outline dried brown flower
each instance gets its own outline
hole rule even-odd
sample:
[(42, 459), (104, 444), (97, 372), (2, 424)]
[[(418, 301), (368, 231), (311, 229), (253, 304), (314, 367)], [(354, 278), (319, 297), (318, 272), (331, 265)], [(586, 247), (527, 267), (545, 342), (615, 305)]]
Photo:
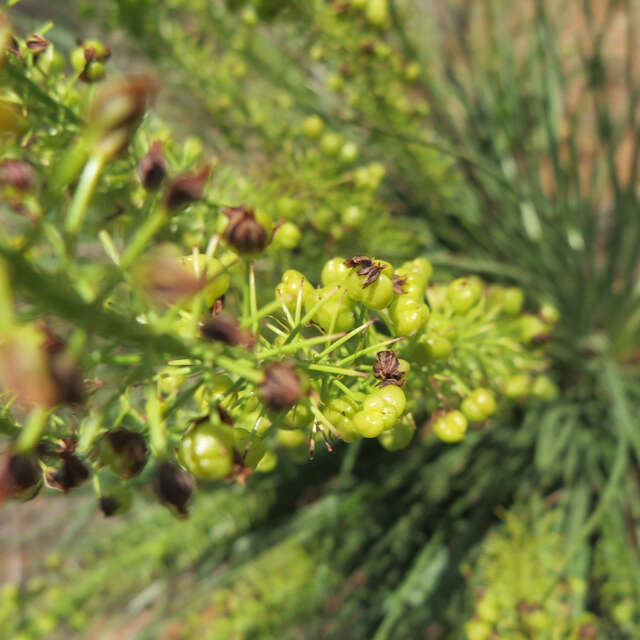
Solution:
[(36, 176), (32, 166), (27, 162), (23, 160), (13, 159), (5, 159), (0, 162), (0, 184), (6, 184), (13, 187), (18, 190), (23, 191), (27, 191), (33, 189), (36, 184)]
[(145, 112), (148, 101), (154, 91), (156, 84), (148, 75), (130, 75), (115, 79), (105, 84), (97, 95), (90, 110), (89, 121), (97, 133), (97, 142), (103, 155), (109, 158), (123, 151), (129, 143)]
[(366, 288), (372, 284), (378, 279), (379, 275), (384, 269), (385, 265), (370, 258), (365, 256), (355, 256), (345, 261), (345, 265), (351, 268), (357, 269), (357, 274), (361, 276), (365, 276), (364, 280), (362, 284), (362, 288)]
[(120, 505), (116, 497), (111, 495), (100, 496), (99, 502), (100, 508), (106, 518), (114, 515), (117, 511)]
[(400, 364), (397, 356), (393, 350), (385, 350), (377, 353), (377, 358), (376, 362), (373, 366), (373, 372), (375, 377), (381, 381), (377, 385), (381, 387), (389, 385), (403, 386), (404, 382), (404, 373), (399, 368)]
[(157, 467), (154, 479), (154, 489), (160, 501), (173, 507), (180, 515), (185, 516), (188, 514), (187, 507), (188, 503), (192, 496), (195, 486), (194, 478), (186, 471), (181, 469), (171, 462), (167, 461), (161, 461)]
[(201, 199), (203, 194), (204, 188), (210, 174), (211, 168), (211, 164), (205, 164), (200, 170), (195, 173), (189, 173), (178, 176), (171, 181), (167, 190), (165, 197), (165, 205), (168, 210), (172, 211), (176, 210)]
[(27, 453), (19, 454), (13, 454), (9, 453), (0, 456), (0, 505), (6, 500), (15, 497), (23, 495), (28, 492), (37, 488), (42, 476), (39, 464), (36, 456)]
[(28, 49), (36, 56), (44, 52), (50, 44), (48, 40), (39, 34), (35, 33), (28, 37), (25, 42)]
[(255, 344), (255, 337), (242, 328), (234, 317), (228, 314), (223, 314), (209, 320), (204, 323), (201, 328), (202, 335), (208, 339), (221, 342), (228, 345), (245, 347), (249, 348)]
[(394, 292), (398, 295), (405, 294), (406, 290), (403, 288), (406, 283), (406, 279), (402, 277), (397, 274), (394, 274), (393, 279), (393, 284)]
[(256, 220), (254, 210), (250, 208), (247, 205), (243, 204), (238, 206), (224, 209), (223, 213), (227, 216), (229, 220), (224, 232), (224, 237), (226, 241), (240, 253), (256, 253), (262, 251), (268, 246), (270, 239), (266, 229)]
[(146, 155), (143, 156), (138, 163), (137, 170), (142, 184), (146, 190), (151, 191), (157, 190), (161, 185), (167, 174), (167, 165), (163, 150), (164, 146), (163, 141), (154, 141)]
[(303, 394), (303, 389), (302, 380), (291, 365), (283, 363), (273, 363), (266, 368), (264, 372), (265, 376), (260, 388), (261, 397), (265, 404), (270, 408), (276, 411), (288, 409), (298, 403)]
[(140, 473), (146, 464), (148, 457), (148, 448), (145, 438), (139, 433), (130, 431), (124, 428), (120, 428), (110, 431), (104, 436), (105, 442), (111, 449), (114, 455), (114, 461), (111, 465), (111, 469), (120, 477), (126, 479), (132, 478)]
[(74, 454), (65, 452), (61, 455), (62, 463), (59, 469), (50, 468), (46, 470), (44, 475), (46, 484), (50, 487), (66, 493), (71, 489), (78, 486), (88, 479), (89, 475), (89, 468)]
[(154, 249), (140, 260), (135, 271), (135, 277), (140, 287), (149, 295), (160, 304), (172, 304), (185, 296), (197, 294), (207, 283), (206, 277), (196, 277), (193, 269), (188, 267), (181, 259), (181, 253), (174, 245), (160, 245)]

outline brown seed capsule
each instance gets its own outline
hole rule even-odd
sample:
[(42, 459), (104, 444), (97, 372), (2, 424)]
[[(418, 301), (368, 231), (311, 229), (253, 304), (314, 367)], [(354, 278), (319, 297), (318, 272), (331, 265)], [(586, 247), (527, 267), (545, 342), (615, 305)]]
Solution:
[(122, 478), (127, 479), (131, 478), (139, 474), (146, 464), (148, 457), (148, 447), (145, 439), (141, 434), (122, 428), (106, 433), (105, 439), (112, 451), (113, 455), (111, 461), (110, 467), (112, 471)]
[(76, 455), (69, 453), (62, 453), (62, 464), (59, 469), (50, 468), (45, 471), (45, 481), (48, 486), (66, 493), (71, 489), (78, 486), (88, 479), (89, 475), (89, 469)]
[(50, 44), (48, 40), (39, 34), (35, 33), (27, 38), (25, 43), (28, 49), (36, 56), (44, 52)]
[(201, 199), (203, 195), (204, 188), (210, 174), (211, 168), (211, 164), (205, 164), (198, 172), (185, 174), (176, 177), (170, 183), (165, 196), (165, 205), (168, 210), (172, 211), (176, 210)]
[(202, 335), (211, 340), (217, 341), (234, 346), (240, 346), (248, 348), (255, 344), (255, 338), (248, 332), (243, 329), (235, 318), (228, 314), (223, 314), (209, 320), (204, 323), (201, 328)]
[(146, 155), (141, 158), (137, 166), (138, 174), (143, 185), (146, 190), (151, 191), (157, 190), (161, 185), (167, 174), (167, 165), (163, 150), (163, 142), (159, 141), (154, 141)]
[(181, 252), (172, 245), (160, 245), (151, 250), (151, 252), (140, 259), (135, 270), (134, 277), (140, 287), (152, 298), (159, 303), (171, 305), (185, 296), (193, 295), (202, 289), (207, 283), (206, 278), (196, 276), (193, 268), (188, 267), (181, 259)]
[(32, 166), (26, 161), (15, 159), (6, 159), (0, 162), (0, 184), (6, 184), (20, 191), (27, 191), (33, 189), (36, 184), (36, 176)]
[(303, 394), (303, 388), (302, 381), (292, 366), (284, 363), (273, 363), (266, 368), (264, 372), (265, 376), (260, 388), (260, 391), (263, 402), (270, 408), (276, 411), (288, 409), (298, 403)]
[(82, 402), (85, 396), (84, 379), (82, 372), (75, 361), (66, 353), (66, 352), (62, 351), (50, 355), (48, 361), (50, 375), (56, 387), (56, 404), (78, 404)]
[(155, 88), (155, 84), (150, 77), (143, 75), (128, 75), (114, 80), (104, 85), (94, 101), (89, 114), (89, 121), (96, 131), (98, 148), (99, 153), (108, 158), (115, 156), (126, 148), (134, 134), (146, 110), (147, 103)]
[(185, 516), (188, 514), (187, 505), (192, 496), (195, 486), (193, 476), (186, 471), (181, 469), (174, 464), (168, 461), (161, 461), (157, 467), (154, 479), (154, 489), (160, 501), (173, 507), (180, 515)]
[(223, 235), (228, 244), (229, 244), (240, 253), (257, 253), (264, 250), (268, 245), (270, 240), (269, 235), (263, 225), (256, 220), (254, 210), (244, 205), (228, 208), (222, 211), (229, 219)]
[(29, 454), (9, 454), (0, 455), (0, 504), (10, 498), (22, 496), (36, 489), (42, 477), (41, 471), (36, 456)]
[(397, 356), (393, 350), (386, 350), (377, 353), (377, 360), (373, 367), (374, 376), (380, 380), (378, 386), (383, 387), (389, 385), (403, 386), (404, 382), (404, 373), (399, 368), (400, 364)]
[(119, 507), (118, 500), (114, 496), (109, 495), (105, 496), (101, 496), (99, 500), (100, 508), (106, 518), (114, 515), (117, 511)]

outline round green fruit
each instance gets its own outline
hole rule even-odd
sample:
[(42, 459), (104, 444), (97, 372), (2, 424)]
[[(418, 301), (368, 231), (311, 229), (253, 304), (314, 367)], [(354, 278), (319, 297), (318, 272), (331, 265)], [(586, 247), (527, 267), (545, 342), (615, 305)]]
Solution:
[(409, 421), (402, 421), (397, 424), (392, 429), (385, 431), (378, 436), (378, 440), (383, 447), (389, 451), (397, 451), (406, 448), (414, 437), (415, 429)]
[(448, 443), (453, 443), (458, 442), (464, 439), (468, 425), (467, 419), (462, 412), (455, 410), (451, 410), (437, 418), (433, 425), (433, 430), (436, 436), (441, 440)]
[(194, 427), (183, 436), (178, 451), (178, 457), (182, 465), (186, 468), (197, 478), (205, 480), (219, 480), (229, 475), (232, 469), (234, 454), (234, 438), (233, 429), (223, 425), (213, 425), (209, 423), (203, 423)]
[(361, 410), (354, 415), (353, 420), (354, 427), (361, 436), (367, 438), (374, 438), (380, 435), (386, 428), (386, 418), (381, 412), (373, 410)]
[(461, 314), (465, 313), (478, 302), (482, 291), (481, 286), (476, 279), (470, 278), (458, 278), (449, 284), (447, 288), (447, 298), (453, 310), (457, 313)]

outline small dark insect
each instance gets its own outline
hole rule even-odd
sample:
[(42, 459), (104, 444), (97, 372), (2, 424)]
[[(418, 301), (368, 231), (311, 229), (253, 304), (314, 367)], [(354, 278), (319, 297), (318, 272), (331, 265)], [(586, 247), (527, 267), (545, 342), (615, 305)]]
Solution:
[(380, 380), (378, 386), (383, 387), (389, 385), (403, 386), (404, 382), (404, 372), (399, 370), (400, 365), (399, 360), (394, 351), (390, 350), (377, 352), (377, 360), (373, 367), (374, 376)]
[(362, 288), (366, 288), (372, 284), (378, 279), (379, 275), (384, 269), (385, 265), (370, 258), (365, 256), (355, 256), (345, 261), (345, 265), (353, 269), (360, 267), (357, 271), (357, 274), (361, 276), (365, 276), (364, 280), (362, 284)]

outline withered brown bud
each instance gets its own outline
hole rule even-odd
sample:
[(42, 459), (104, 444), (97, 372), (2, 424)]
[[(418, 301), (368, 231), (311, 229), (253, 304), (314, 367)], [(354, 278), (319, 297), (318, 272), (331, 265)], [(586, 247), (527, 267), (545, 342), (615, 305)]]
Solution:
[(119, 507), (118, 500), (114, 496), (109, 495), (105, 496), (101, 496), (99, 500), (100, 508), (106, 518), (114, 515), (117, 511)]
[(0, 457), (0, 505), (6, 500), (15, 497), (22, 496), (26, 493), (36, 489), (42, 477), (41, 471), (36, 456), (25, 453), (23, 454), (5, 454)]
[(48, 40), (39, 34), (35, 33), (26, 39), (26, 45), (29, 50), (36, 56), (44, 52), (50, 44)]
[(106, 433), (105, 438), (114, 455), (113, 461), (110, 466), (112, 471), (122, 478), (127, 479), (131, 478), (139, 474), (146, 464), (148, 457), (148, 447), (145, 439), (141, 434), (122, 428)]
[(63, 340), (53, 332), (46, 320), (41, 319), (35, 322), (36, 327), (44, 336), (42, 343), (42, 347), (45, 352), (50, 355), (63, 351), (65, 344)]
[(186, 296), (193, 295), (202, 289), (207, 283), (207, 279), (201, 275), (200, 277), (196, 276), (194, 269), (190, 267), (182, 260), (181, 255), (177, 248), (171, 245), (161, 245), (156, 247), (148, 254), (142, 257), (137, 264), (134, 277), (141, 288), (158, 303), (169, 305)]
[(219, 298), (215, 300), (211, 308), (211, 317), (214, 318), (221, 314), (223, 312), (225, 305), (225, 297), (224, 295)]
[(216, 409), (221, 422), (230, 426), (234, 426), (234, 421), (230, 413), (224, 408), (219, 405), (217, 405)]
[(50, 374), (56, 388), (56, 404), (77, 404), (82, 402), (85, 394), (84, 381), (82, 372), (75, 361), (66, 352), (60, 351), (49, 355), (48, 361)]
[(298, 403), (303, 394), (303, 387), (301, 379), (292, 366), (284, 363), (273, 363), (266, 368), (264, 372), (265, 376), (260, 388), (261, 397), (265, 404), (270, 408), (276, 411), (288, 409)]
[(172, 211), (202, 199), (204, 188), (209, 177), (211, 169), (210, 164), (205, 164), (197, 173), (189, 173), (178, 176), (171, 181), (168, 187), (165, 198), (165, 205), (168, 210)]
[(195, 483), (191, 474), (168, 461), (161, 461), (157, 467), (154, 479), (154, 489), (160, 501), (174, 508), (179, 515), (187, 516), (187, 505), (192, 496), (195, 487)]
[(270, 239), (266, 229), (256, 220), (254, 210), (244, 205), (224, 209), (223, 212), (229, 219), (223, 235), (228, 244), (229, 244), (240, 253), (257, 253), (264, 250), (268, 246)]
[(89, 121), (98, 134), (97, 143), (102, 154), (107, 157), (111, 157), (123, 151), (129, 143), (145, 112), (148, 101), (155, 88), (155, 84), (150, 77), (143, 75), (130, 75), (115, 79), (105, 84), (97, 95), (90, 110)]
[(45, 481), (48, 486), (66, 493), (71, 489), (78, 486), (88, 479), (89, 475), (89, 469), (75, 454), (65, 453), (61, 456), (62, 463), (59, 469), (50, 468), (45, 471)]
[(14, 36), (10, 36), (8, 45), (6, 49), (18, 58), (18, 59), (22, 59), (22, 54), (18, 40)]
[(218, 341), (233, 346), (240, 346), (248, 348), (255, 344), (255, 338), (247, 331), (242, 328), (234, 317), (228, 314), (222, 314), (205, 322), (200, 329), (203, 336), (211, 340)]
[(6, 159), (0, 162), (0, 184), (6, 184), (11, 186), (20, 191), (27, 191), (33, 189), (36, 184), (36, 176), (33, 167), (26, 161), (15, 159)]
[(167, 165), (163, 150), (163, 142), (159, 141), (154, 141), (146, 155), (141, 158), (137, 166), (138, 174), (143, 185), (146, 190), (151, 191), (157, 190), (161, 185), (167, 174)]
[(399, 368), (400, 364), (397, 356), (393, 350), (385, 350), (377, 353), (377, 358), (376, 362), (373, 366), (373, 372), (375, 377), (381, 381), (377, 385), (381, 387), (389, 385), (403, 386), (404, 382), (404, 373)]

